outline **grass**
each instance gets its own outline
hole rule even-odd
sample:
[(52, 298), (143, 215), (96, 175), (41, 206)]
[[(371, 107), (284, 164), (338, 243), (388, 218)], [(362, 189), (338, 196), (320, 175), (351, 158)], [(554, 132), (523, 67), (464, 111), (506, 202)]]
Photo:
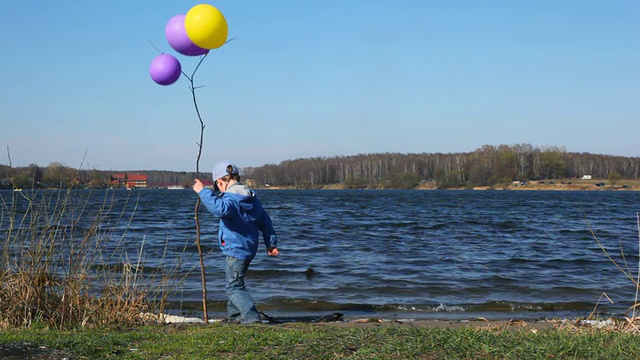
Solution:
[(162, 312), (163, 301), (152, 303), (149, 298), (166, 299), (169, 293), (167, 285), (176, 279), (171, 277), (171, 267), (158, 266), (164, 273), (144, 271), (143, 254), (144, 238), (140, 240), (140, 251), (135, 254), (128, 254), (123, 242), (126, 231), (137, 206), (137, 199), (127, 198), (120, 209), (115, 206), (114, 192), (107, 191), (99, 205), (90, 199), (91, 193), (63, 189), (51, 191), (44, 190), (14, 193), (4, 197), (0, 196), (0, 243), (2, 247), (0, 254), (0, 329), (28, 328), (36, 324), (43, 325), (53, 329), (68, 329), (80, 327), (97, 327), (112, 324), (128, 324), (133, 325), (143, 323), (139, 313), (150, 311)]
[(56, 349), (66, 349), (70, 357), (91, 359), (106, 358), (131, 359), (380, 359), (626, 359), (637, 359), (640, 355), (640, 337), (631, 333), (596, 330), (574, 332), (560, 329), (542, 330), (538, 332), (531, 332), (496, 328), (492, 329), (467, 327), (452, 329), (384, 326), (378, 327), (342, 327), (320, 324), (259, 325), (251, 326), (215, 324), (207, 326), (186, 325), (182, 326), (150, 326), (142, 327), (63, 331), (39, 330), (18, 330), (0, 334), (0, 344), (24, 342)]

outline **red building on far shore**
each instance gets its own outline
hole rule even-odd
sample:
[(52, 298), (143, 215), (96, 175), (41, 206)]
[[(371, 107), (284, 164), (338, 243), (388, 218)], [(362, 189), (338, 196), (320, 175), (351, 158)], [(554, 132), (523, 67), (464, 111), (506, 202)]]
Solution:
[(111, 174), (111, 185), (114, 187), (137, 188), (147, 188), (148, 184), (148, 176), (144, 174), (132, 174), (121, 173), (117, 174)]

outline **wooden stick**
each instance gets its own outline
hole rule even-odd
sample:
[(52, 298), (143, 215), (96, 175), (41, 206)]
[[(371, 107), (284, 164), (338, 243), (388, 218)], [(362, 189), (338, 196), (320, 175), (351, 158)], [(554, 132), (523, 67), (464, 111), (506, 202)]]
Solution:
[[(198, 214), (201, 201), (198, 196), (195, 207), (194, 216), (196, 227), (196, 238), (195, 242), (198, 251), (201, 270), (202, 295), (203, 311), (205, 325), (209, 323), (207, 301), (206, 273), (204, 263), (204, 259), (201, 246), (200, 237), (200, 227)], [(190, 89), (192, 96), (193, 102), (200, 125), (200, 137), (198, 145), (198, 152), (196, 160), (196, 178), (200, 178), (199, 163), (202, 152), (203, 137), (205, 126), (201, 116), (197, 102), (196, 93), (196, 88), (193, 80), (196, 72), (208, 54), (204, 54), (200, 59), (191, 76), (189, 76), (183, 72), (181, 73), (190, 81)]]

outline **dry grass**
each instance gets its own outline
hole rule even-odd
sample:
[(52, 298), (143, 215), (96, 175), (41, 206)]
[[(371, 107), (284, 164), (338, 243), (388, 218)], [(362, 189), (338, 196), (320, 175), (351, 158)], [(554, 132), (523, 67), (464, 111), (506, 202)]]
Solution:
[[(593, 311), (586, 320), (580, 320), (568, 321), (563, 324), (563, 328), (573, 331), (588, 330), (594, 329), (626, 332), (627, 333), (640, 334), (640, 313), (636, 312), (640, 305), (639, 297), (640, 293), (640, 261), (638, 264), (638, 269), (634, 272), (629, 265), (621, 243), (620, 246), (620, 261), (616, 260), (605, 247), (597, 236), (592, 228), (590, 227), (591, 234), (606, 257), (629, 279), (635, 290), (635, 296), (633, 305), (626, 310), (622, 319), (616, 319), (610, 318), (602, 320), (594, 317), (599, 305), (603, 302), (603, 298), (611, 303), (615, 303), (606, 293), (602, 293)], [(636, 214), (638, 233), (638, 248), (640, 252), (640, 214)], [(640, 254), (637, 255), (640, 259)]]
[[(145, 274), (142, 262), (144, 239), (142, 239), (136, 263), (131, 262), (122, 241), (137, 206), (135, 199), (128, 199), (120, 210), (114, 208), (113, 192), (106, 192), (103, 201), (97, 208), (89, 193), (66, 190), (48, 191), (16, 192), (4, 198), (0, 194), (0, 239), (2, 246), (0, 261), (0, 328), (29, 328), (35, 325), (58, 329), (105, 326), (110, 324), (131, 325), (142, 323), (140, 313), (149, 311), (162, 312), (164, 301), (170, 292), (160, 281), (171, 281), (170, 270), (163, 274)], [(160, 302), (149, 302), (150, 298), (161, 298)]]

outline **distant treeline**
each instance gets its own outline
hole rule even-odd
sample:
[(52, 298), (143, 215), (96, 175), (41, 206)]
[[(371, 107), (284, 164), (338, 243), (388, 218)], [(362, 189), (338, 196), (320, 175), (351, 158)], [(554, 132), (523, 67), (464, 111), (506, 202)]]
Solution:
[(268, 165), (245, 169), (246, 176), (256, 181), (258, 185), (281, 186), (291, 186), (301, 188), (315, 188), (338, 183), (352, 188), (414, 188), (422, 182), (435, 182), (438, 188), (454, 188), (492, 185), (514, 181), (578, 178), (589, 174), (595, 179), (604, 179), (611, 177), (625, 179), (637, 179), (640, 172), (640, 158), (567, 152), (563, 147), (535, 147), (529, 144), (517, 145), (484, 145), (473, 152), (444, 154), (440, 153), (407, 154), (393, 153), (363, 154), (352, 156), (342, 156), (326, 158), (309, 158), (284, 161), (277, 165)]
[[(485, 145), (472, 152), (464, 153), (429, 153), (415, 154), (385, 153), (288, 160), (275, 164), (243, 169), (243, 179), (251, 179), (254, 186), (283, 186), (301, 188), (318, 188), (333, 184), (351, 188), (414, 188), (422, 182), (434, 182), (438, 188), (455, 188), (493, 185), (515, 181), (579, 178), (589, 174), (595, 179), (638, 179), (640, 172), (640, 158), (567, 152), (563, 147), (535, 147), (529, 144), (512, 145)], [(12, 182), (18, 187), (80, 187), (103, 188), (108, 186), (112, 173), (147, 174), (149, 187), (173, 184), (191, 185), (196, 173), (154, 170), (124, 171), (77, 170), (54, 162), (45, 168), (34, 164), (27, 167), (17, 168), (0, 165), (0, 187), (13, 187)], [(211, 173), (203, 173), (200, 177), (204, 180), (210, 180)]]
[[(45, 167), (32, 164), (26, 167), (19, 167), (15, 168), (0, 164), (0, 188), (10, 188), (14, 187), (23, 188), (41, 187), (46, 188), (66, 188), (70, 187), (87, 188), (106, 188), (110, 186), (111, 176), (116, 173), (143, 174), (148, 176), (148, 187), (172, 185), (190, 186), (196, 176), (195, 172), (182, 172), (155, 170), (115, 171), (111, 170), (107, 171), (88, 169), (76, 169), (57, 163), (52, 163)], [(211, 173), (202, 173), (199, 178), (210, 181)]]

